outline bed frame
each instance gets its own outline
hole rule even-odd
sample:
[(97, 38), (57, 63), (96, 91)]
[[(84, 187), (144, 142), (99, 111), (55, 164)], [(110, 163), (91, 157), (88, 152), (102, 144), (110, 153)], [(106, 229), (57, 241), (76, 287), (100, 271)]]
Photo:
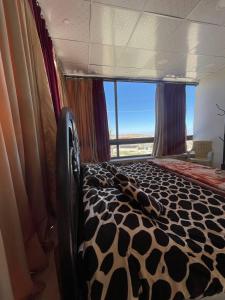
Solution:
[(67, 108), (63, 108), (58, 123), (56, 149), (56, 184), (57, 200), (56, 209), (57, 221), (58, 243), (56, 257), (56, 262), (60, 292), (62, 300), (78, 300), (82, 299), (81, 284), (79, 276), (78, 255), (78, 248), (81, 240), (82, 226), (82, 201), (80, 201), (81, 197), (81, 173), (78, 137), (72, 112)]

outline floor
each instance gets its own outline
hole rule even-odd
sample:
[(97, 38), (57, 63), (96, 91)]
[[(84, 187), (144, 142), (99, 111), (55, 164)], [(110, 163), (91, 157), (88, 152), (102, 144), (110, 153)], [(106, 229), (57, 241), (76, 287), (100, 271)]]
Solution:
[(56, 270), (54, 258), (54, 253), (52, 250), (52, 254), (51, 252), (49, 262), (49, 267), (44, 271), (38, 275), (37, 280), (39, 280), (45, 283), (46, 284), (46, 288), (44, 289), (42, 293), (35, 297), (34, 300), (60, 300), (58, 285), (56, 273)]

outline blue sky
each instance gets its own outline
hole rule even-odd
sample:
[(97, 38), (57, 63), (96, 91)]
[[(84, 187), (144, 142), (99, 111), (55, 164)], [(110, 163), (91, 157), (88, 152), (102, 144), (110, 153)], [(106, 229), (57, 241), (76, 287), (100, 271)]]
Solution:
[[(139, 134), (149, 136), (154, 136), (155, 124), (155, 98), (156, 84), (152, 83), (128, 82), (118, 82), (117, 86), (118, 104), (118, 113), (119, 135), (130, 135), (128, 134), (137, 135)], [(114, 92), (114, 83), (109, 81), (105, 81), (104, 86), (106, 98), (109, 127), (110, 132), (113, 136), (116, 132)], [(194, 104), (195, 100), (195, 86), (186, 86), (186, 107), (187, 105), (186, 119), (187, 133), (192, 135), (193, 131)]]
[(196, 94), (195, 96), (196, 91), (196, 87), (194, 86), (188, 85), (190, 86), (186, 86), (186, 120), (187, 134), (192, 136), (193, 132), (194, 115), (195, 107), (195, 100)]

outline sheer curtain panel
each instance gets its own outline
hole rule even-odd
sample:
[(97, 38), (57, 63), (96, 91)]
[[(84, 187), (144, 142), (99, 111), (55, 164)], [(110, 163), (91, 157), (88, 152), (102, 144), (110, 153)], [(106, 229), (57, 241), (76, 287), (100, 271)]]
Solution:
[(26, 0), (0, 0), (0, 126), (0, 229), (5, 249), (11, 282), (15, 299), (26, 299), (40, 290), (43, 286), (32, 281), (31, 272), (37, 272), (44, 269), (48, 265), (48, 260), (44, 250), (48, 245), (47, 236), (49, 225), (49, 208), (53, 206), (55, 194), (54, 190), (56, 122), (41, 48), (34, 20), (29, 5)]
[(154, 156), (162, 156), (182, 154), (186, 151), (186, 127), (185, 123), (186, 111), (186, 105), (185, 84), (160, 83), (157, 85), (156, 96), (156, 123), (154, 144), (153, 151)]

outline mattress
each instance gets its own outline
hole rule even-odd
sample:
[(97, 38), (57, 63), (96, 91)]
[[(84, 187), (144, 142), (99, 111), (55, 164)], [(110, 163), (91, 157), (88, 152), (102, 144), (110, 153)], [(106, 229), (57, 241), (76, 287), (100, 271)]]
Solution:
[[(86, 165), (83, 169), (83, 186), (84, 224), (83, 241), (79, 249), (80, 261), (80, 270), (83, 278), (86, 299), (123, 300), (128, 299), (161, 300), (184, 300), (210, 296), (224, 292), (225, 282), (225, 198), (219, 194), (174, 173), (151, 162), (141, 162), (118, 166), (111, 169), (104, 164)], [(147, 195), (151, 204), (155, 202), (160, 204), (163, 209), (158, 214), (152, 213), (148, 206), (144, 206), (136, 192), (114, 178), (119, 174), (124, 175), (134, 186), (138, 186), (138, 194)]]

